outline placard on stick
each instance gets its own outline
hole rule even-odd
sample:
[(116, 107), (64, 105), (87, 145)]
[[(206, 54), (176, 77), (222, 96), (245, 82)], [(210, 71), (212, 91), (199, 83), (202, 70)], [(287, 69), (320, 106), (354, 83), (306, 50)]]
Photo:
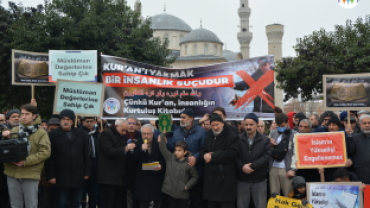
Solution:
[(349, 110), (347, 109), (355, 110), (370, 110), (370, 73), (364, 73), (362, 74), (354, 74), (332, 75), (323, 75), (323, 85), (324, 105), (325, 110)]
[(33, 86), (49, 86), (56, 85), (53, 83), (49, 83), (48, 77), (49, 71), (49, 57), (48, 53), (42, 53), (27, 51), (16, 50), (12, 49), (12, 85)]
[(105, 88), (104, 84), (100, 83), (82, 82), (62, 80), (58, 80), (56, 87), (53, 112), (55, 114), (59, 114), (62, 110), (67, 109), (73, 110), (76, 115), (85, 116), (96, 116), (101, 117), (103, 108), (102, 106)]
[(159, 131), (162, 132), (171, 132), (172, 122), (171, 114), (159, 114)]

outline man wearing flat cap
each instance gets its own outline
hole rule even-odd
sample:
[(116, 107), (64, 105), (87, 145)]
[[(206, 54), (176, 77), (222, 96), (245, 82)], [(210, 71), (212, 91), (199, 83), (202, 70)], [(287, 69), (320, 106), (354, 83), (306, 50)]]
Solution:
[(85, 185), (85, 181), (90, 177), (90, 165), (89, 144), (88, 135), (80, 128), (75, 128), (74, 125), (75, 115), (73, 111), (65, 108), (59, 115), (60, 127), (50, 132), (49, 135), (51, 142), (51, 157), (47, 160), (45, 168), (48, 181), (52, 184), (56, 184), (57, 192), (57, 203), (59, 208), (65, 208), (69, 206), (71, 208), (80, 208), (83, 192), (83, 188)]
[[(270, 70), (274, 70), (266, 57), (261, 57), (257, 62), (259, 67), (251, 77), (256, 81), (261, 77), (267, 72)], [(256, 96), (254, 100), (254, 108), (253, 112), (264, 113), (275, 113), (274, 109), (265, 102), (260, 96)], [(240, 91), (244, 91), (249, 89), (252, 87), (249, 84), (243, 81), (241, 81), (235, 83), (233, 89)], [(272, 81), (265, 89), (264, 87), (264, 91), (273, 97), (274, 95), (274, 84)], [(234, 106), (237, 100), (237, 99), (234, 100), (230, 102)], [(239, 100), (240, 99), (240, 95), (239, 97), (237, 96)], [(272, 100), (269, 101), (273, 102)]]
[(176, 143), (180, 141), (185, 141), (188, 146), (188, 151), (190, 151), (192, 155), (189, 159), (189, 165), (193, 167), (194, 165), (197, 169), (199, 177), (197, 182), (195, 186), (190, 190), (190, 194), (191, 208), (200, 208), (204, 207), (204, 201), (202, 196), (203, 192), (203, 184), (204, 178), (203, 163), (199, 161), (201, 159), (199, 152), (203, 144), (206, 131), (202, 127), (198, 125), (194, 121), (194, 116), (195, 114), (192, 108), (186, 108), (180, 115), (180, 128), (179, 128), (173, 132), (173, 136), (172, 143), (168, 145), (171, 152), (173, 152)]
[(244, 119), (244, 128), (245, 132), (239, 135), (240, 141), (240, 145), (238, 145), (238, 150), (236, 162), (237, 176), (238, 181), (237, 184), (237, 208), (248, 208), (252, 197), (255, 207), (267, 207), (266, 197), (267, 199), (267, 180), (269, 169), (269, 164), (271, 156), (272, 147), (270, 144), (270, 139), (257, 131), (258, 117), (253, 113), (248, 113)]
[(235, 208), (235, 201), (237, 197), (237, 178), (235, 162), (238, 148), (240, 145), (239, 139), (236, 133), (229, 128), (229, 126), (224, 124), (224, 120), (220, 115), (213, 113), (210, 118), (211, 126), (211, 131), (207, 132), (200, 154), (205, 163), (204, 168), (204, 190), (203, 194), (204, 198), (208, 203), (208, 208), (214, 208), (218, 207), (225, 208)]

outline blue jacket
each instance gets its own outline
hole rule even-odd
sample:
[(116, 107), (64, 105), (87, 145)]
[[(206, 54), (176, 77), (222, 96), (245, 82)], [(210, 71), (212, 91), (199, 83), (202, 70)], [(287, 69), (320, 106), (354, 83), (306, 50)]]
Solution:
[(170, 151), (173, 152), (175, 148), (174, 148), (176, 143), (180, 141), (184, 141), (187, 143), (188, 147), (188, 151), (190, 151), (197, 161), (196, 166), (198, 173), (199, 177), (203, 177), (204, 172), (203, 169), (203, 165), (199, 158), (199, 152), (204, 142), (205, 134), (206, 136), (206, 131), (201, 127), (195, 124), (191, 128), (189, 132), (186, 132), (185, 128), (181, 127), (175, 131), (174, 132), (171, 144), (169, 145), (168, 146)]

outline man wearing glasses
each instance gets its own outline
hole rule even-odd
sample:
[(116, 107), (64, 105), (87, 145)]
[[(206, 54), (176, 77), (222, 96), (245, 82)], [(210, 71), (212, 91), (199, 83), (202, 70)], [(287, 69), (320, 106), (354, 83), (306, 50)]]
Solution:
[[(139, 200), (134, 200), (133, 196), (134, 194), (133, 192), (135, 184), (134, 182), (136, 177), (135, 172), (135, 167), (132, 161), (132, 155), (127, 155), (126, 160), (126, 165), (125, 169), (127, 186), (127, 202), (128, 208), (138, 208), (140, 203)], [(126, 136), (128, 143), (134, 143), (136, 144), (142, 142), (141, 132), (136, 130), (136, 126), (138, 122), (137, 118), (134, 116), (130, 115), (127, 117), (128, 127), (128, 131), (126, 132)], [(133, 151), (131, 151), (127, 154), (133, 154)]]
[(89, 135), (88, 136), (89, 150), (90, 156), (91, 174), (86, 184), (83, 195), (83, 206), (81, 207), (85, 207), (86, 201), (86, 193), (88, 194), (89, 200), (89, 207), (96, 207), (97, 205), (97, 193), (98, 189), (97, 176), (97, 140), (99, 136), (99, 132), (97, 130), (95, 125), (96, 123), (96, 118), (94, 117), (84, 117), (81, 119), (83, 124), (81, 127), (84, 132)]

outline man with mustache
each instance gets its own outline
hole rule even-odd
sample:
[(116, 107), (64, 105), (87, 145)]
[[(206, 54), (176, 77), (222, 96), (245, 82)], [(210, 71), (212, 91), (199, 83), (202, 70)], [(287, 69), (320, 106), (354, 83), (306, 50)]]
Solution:
[(223, 208), (234, 208), (237, 195), (237, 182), (235, 161), (237, 154), (237, 150), (240, 145), (239, 139), (236, 133), (228, 127), (230, 125), (225, 125), (224, 120), (218, 113), (212, 113), (210, 120), (212, 130), (207, 132), (200, 154), (205, 163), (204, 168), (204, 190), (203, 194), (204, 198), (208, 203), (208, 208), (214, 208), (218, 207)]
[(47, 178), (51, 184), (56, 184), (57, 192), (58, 208), (67, 208), (69, 203), (69, 208), (79, 208), (81, 205), (83, 192), (83, 188), (90, 175), (90, 165), (89, 142), (88, 135), (80, 128), (75, 128), (74, 125), (75, 115), (73, 111), (68, 109), (64, 109), (59, 116), (61, 126), (57, 129), (50, 132), (49, 135), (51, 142), (51, 156), (47, 161), (45, 166)]
[(358, 180), (364, 182), (362, 183), (369, 184), (370, 182), (370, 165), (369, 167), (370, 161), (370, 115), (365, 114), (360, 117), (359, 122), (361, 130), (361, 132), (353, 134), (352, 133), (352, 138), (355, 144), (356, 148), (355, 154), (353, 156), (353, 165), (352, 167), (354, 172), (358, 178)]
[(257, 131), (258, 117), (253, 113), (249, 113), (244, 118), (244, 126), (245, 132), (239, 135), (240, 141), (240, 145), (238, 145), (238, 150), (236, 162), (237, 178), (237, 208), (248, 208), (252, 197), (255, 207), (267, 207), (267, 180), (269, 169), (269, 164), (271, 156), (272, 147), (269, 138)]
[(188, 151), (191, 152), (192, 156), (188, 158), (190, 167), (196, 166), (198, 172), (199, 178), (195, 186), (190, 190), (190, 194), (191, 208), (200, 208), (205, 206), (205, 203), (203, 199), (203, 189), (204, 177), (203, 164), (199, 161), (200, 159), (199, 152), (203, 144), (206, 131), (202, 127), (198, 125), (194, 122), (194, 111), (190, 108), (186, 108), (180, 115), (181, 119), (180, 120), (180, 128), (175, 131), (174, 130), (172, 142), (169, 146), (169, 151), (173, 152), (175, 148), (175, 144), (180, 141), (185, 141), (188, 146)]

